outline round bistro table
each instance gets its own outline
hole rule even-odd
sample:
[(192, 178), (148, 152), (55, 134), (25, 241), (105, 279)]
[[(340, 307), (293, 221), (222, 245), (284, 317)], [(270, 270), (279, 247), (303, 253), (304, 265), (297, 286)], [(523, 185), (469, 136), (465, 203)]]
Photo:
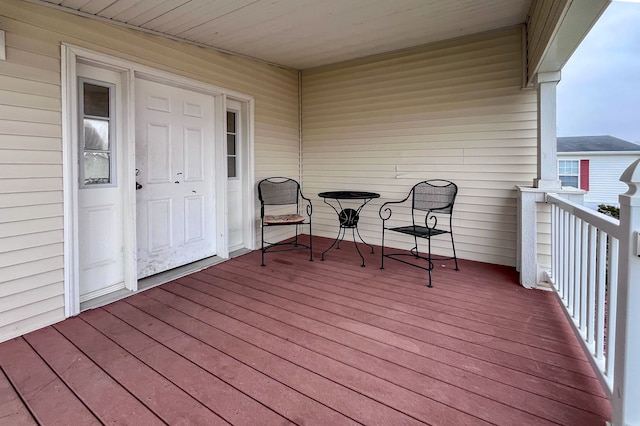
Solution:
[[(365, 261), (363, 256), (359, 249), (356, 239), (356, 233), (361, 242), (371, 248), (371, 253), (373, 253), (373, 247), (364, 241), (359, 232), (358, 227), (359, 218), (362, 208), (372, 200), (380, 197), (380, 194), (371, 192), (359, 191), (329, 191), (319, 193), (318, 196), (324, 199), (326, 204), (333, 208), (337, 215), (339, 220), (339, 229), (337, 237), (329, 247), (322, 253), (321, 260), (324, 261), (325, 254), (331, 250), (335, 245), (338, 250), (340, 247), (340, 243), (344, 238), (347, 228), (352, 230), (354, 244), (358, 253), (362, 260), (362, 267), (365, 267)], [(360, 201), (360, 205), (356, 209), (343, 207), (341, 201), (349, 201)]]

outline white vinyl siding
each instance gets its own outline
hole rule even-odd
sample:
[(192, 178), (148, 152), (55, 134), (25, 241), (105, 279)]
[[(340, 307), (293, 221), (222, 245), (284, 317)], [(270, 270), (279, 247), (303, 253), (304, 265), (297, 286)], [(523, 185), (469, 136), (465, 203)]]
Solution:
[(590, 152), (558, 153), (559, 160), (568, 159), (576, 159), (589, 160), (589, 189), (584, 198), (584, 202), (588, 207), (596, 209), (599, 204), (605, 204), (618, 206), (619, 202), (618, 196), (628, 190), (627, 185), (619, 181), (622, 174), (631, 163), (640, 157), (639, 153), (614, 153), (610, 152), (602, 154)]
[[(382, 195), (364, 208), (360, 222), (360, 231), (367, 242), (380, 244), (381, 224), (377, 209), (384, 201), (402, 199), (414, 184), (423, 180), (437, 178), (452, 180), (460, 187), (453, 219), (458, 255), (462, 258), (514, 266), (516, 249), (516, 184), (530, 185), (536, 174), (536, 92), (521, 89), (522, 76), (521, 29), (513, 28), (342, 64), (304, 71), (302, 87), (303, 123), (303, 169), (304, 191), (314, 201), (314, 234), (335, 238), (337, 223), (336, 215), (316, 195), (323, 191), (348, 189), (378, 192)], [(389, 236), (387, 244), (408, 249), (408, 242), (400, 236)], [(447, 254), (450, 246), (444, 239), (434, 240), (435, 251)]]
[(2, 0), (0, 4), (0, 21), (6, 34), (7, 60), (0, 63), (0, 341), (64, 319), (62, 235), (62, 126), (60, 45), (65, 42), (239, 92), (255, 96), (255, 179), (281, 174), (299, 179), (298, 94), (298, 72), (198, 47), (80, 17), (19, 0)]
[(589, 173), (590, 177), (589, 186), (589, 190), (585, 197), (585, 203), (597, 204), (619, 205), (619, 195), (626, 192), (628, 188), (626, 184), (620, 181), (620, 177), (632, 162), (638, 159), (640, 155), (605, 155), (603, 156), (588, 156), (584, 158), (589, 160)]

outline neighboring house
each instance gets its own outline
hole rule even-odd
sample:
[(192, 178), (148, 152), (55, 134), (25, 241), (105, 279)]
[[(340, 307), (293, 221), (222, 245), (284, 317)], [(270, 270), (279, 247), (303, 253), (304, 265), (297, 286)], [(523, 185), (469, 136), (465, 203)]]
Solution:
[(584, 198), (585, 206), (596, 209), (599, 204), (604, 204), (618, 206), (618, 195), (627, 191), (627, 185), (619, 181), (622, 173), (632, 162), (640, 158), (640, 145), (610, 136), (597, 136), (557, 137), (558, 174), (563, 186), (570, 186), (588, 191)]

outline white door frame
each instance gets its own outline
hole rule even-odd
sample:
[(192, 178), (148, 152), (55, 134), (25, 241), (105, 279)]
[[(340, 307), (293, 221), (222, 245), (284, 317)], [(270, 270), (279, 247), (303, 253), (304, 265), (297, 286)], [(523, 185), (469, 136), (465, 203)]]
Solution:
[[(62, 99), (62, 127), (64, 226), (64, 285), (65, 317), (80, 314), (80, 302), (78, 236), (78, 163), (77, 84), (76, 63), (80, 61), (117, 71), (123, 74), (124, 138), (120, 145), (124, 155), (122, 184), (124, 193), (124, 266), (125, 288), (137, 292), (136, 251), (135, 140), (135, 117), (134, 80), (138, 77), (215, 96), (215, 137), (217, 141), (226, 141), (226, 97), (229, 96), (243, 103), (247, 110), (248, 127), (247, 138), (248, 190), (250, 195), (245, 201), (248, 212), (254, 212), (254, 97), (145, 66), (73, 45), (63, 43), (61, 47)], [(227, 194), (226, 143), (215, 143), (216, 164), (224, 164), (224, 167), (216, 167), (215, 176), (216, 241), (217, 255), (223, 258), (229, 258), (227, 224)], [(251, 219), (246, 225), (250, 242), (249, 248), (253, 249), (255, 244), (255, 232), (252, 213)]]
[[(248, 142), (253, 140), (253, 126), (250, 124), (253, 123), (253, 111), (250, 103), (227, 96), (226, 99), (240, 104), (239, 108), (232, 107), (228, 104), (226, 110), (237, 111), (241, 127), (239, 132), (240, 136), (239, 141), (241, 145), (240, 165), (242, 184), (241, 189), (242, 205), (242, 220), (243, 224), (242, 228), (243, 234), (242, 247), (251, 250), (255, 249), (254, 200), (254, 158), (253, 143)], [(229, 212), (227, 208), (226, 216), (228, 221)]]

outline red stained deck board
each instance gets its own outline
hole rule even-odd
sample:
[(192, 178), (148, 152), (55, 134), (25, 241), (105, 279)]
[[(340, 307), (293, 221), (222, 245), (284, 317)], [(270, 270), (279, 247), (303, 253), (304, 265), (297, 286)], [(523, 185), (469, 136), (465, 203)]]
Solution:
[[(102, 309), (94, 309), (83, 314), (82, 318), (130, 353), (161, 374), (201, 403), (208, 407), (231, 424), (291, 424), (271, 410), (255, 401), (188, 360), (164, 346)], [(163, 336), (170, 339), (170, 336)]]
[[(251, 365), (279, 381), (359, 422), (385, 424), (420, 424), (421, 422), (346, 388), (339, 384), (258, 347), (251, 342), (244, 341), (232, 335), (235, 330), (221, 330), (204, 322), (208, 319), (210, 311), (191, 302), (171, 296), (172, 308), (148, 297), (131, 297), (128, 302), (179, 329), (186, 332), (243, 362)], [(158, 296), (161, 290), (151, 289), (143, 294), (150, 296)], [(180, 312), (183, 310), (190, 314)]]
[[(572, 346), (557, 341), (538, 338), (532, 340), (530, 334), (525, 334), (477, 323), (458, 317), (454, 317), (442, 312), (436, 312), (414, 305), (405, 297), (395, 297), (403, 301), (391, 299), (363, 292), (355, 284), (350, 288), (333, 284), (320, 286), (305, 280), (304, 285), (309, 288), (311, 292), (315, 290), (330, 293), (327, 295), (323, 294), (326, 300), (349, 305), (360, 310), (378, 315), (410, 325), (421, 327), (428, 319), (430, 331), (456, 338), (467, 342), (481, 344), (487, 347), (522, 356), (529, 357), (539, 360), (546, 360), (550, 363), (559, 362), (565, 362), (569, 365), (573, 365), (577, 360), (586, 362), (586, 357), (578, 346)], [(226, 265), (220, 269), (234, 266)]]
[[(199, 423), (193, 412), (206, 412), (230, 423), (284, 424), (289, 423), (310, 425), (443, 423), (488, 422), (499, 424), (542, 424), (546, 421), (569, 426), (600, 424), (611, 417), (611, 408), (592, 370), (585, 367), (579, 344), (555, 294), (522, 289), (513, 268), (461, 260), (459, 273), (450, 262), (434, 271), (434, 288), (426, 288), (426, 272), (397, 262), (385, 261), (385, 270), (380, 270), (379, 247), (374, 255), (363, 251), (367, 266), (363, 269), (352, 243), (345, 243), (322, 263), (319, 256), (332, 240), (314, 237), (314, 262), (308, 262), (307, 253), (295, 252), (266, 255), (267, 267), (260, 267), (260, 253), (256, 251), (201, 272), (75, 318), (33, 334), (13, 341), (0, 343), (0, 417), (8, 409), (12, 425), (22, 418), (29, 424), (85, 424), (73, 417), (73, 423), (56, 416), (52, 396), (69, 415), (78, 407), (94, 421), (134, 411), (123, 406), (113, 388), (170, 424)], [(577, 366), (551, 365), (559, 356), (582, 363)], [(153, 394), (158, 377), (168, 390)], [(26, 362), (28, 376), (15, 366)], [(422, 405), (447, 407), (431, 412)], [(26, 351), (13, 351), (18, 340)], [(189, 403), (176, 403), (175, 392)], [(99, 388), (109, 396), (98, 401)], [(36, 416), (46, 411), (47, 422)], [(530, 347), (536, 354), (518, 352)], [(203, 389), (210, 382), (216, 389)], [(34, 392), (34, 382), (43, 385)], [(445, 419), (444, 413), (458, 412)], [(58, 385), (52, 394), (51, 383)]]
[[(518, 321), (519, 316), (508, 320), (491, 315), (474, 312), (454, 306), (443, 304), (434, 293), (433, 289), (427, 289), (423, 286), (399, 286), (397, 282), (391, 284), (387, 284), (378, 279), (364, 279), (352, 280), (348, 277), (340, 280), (333, 280), (330, 285), (352, 291), (366, 299), (370, 296), (377, 296), (390, 303), (395, 303), (394, 308), (409, 313), (437, 316), (438, 321), (453, 325), (457, 325), (470, 330), (482, 330), (485, 334), (488, 330), (498, 336), (522, 341), (533, 335), (539, 339), (528, 339), (538, 344), (544, 348), (554, 344), (567, 345), (581, 347), (570, 329), (567, 333), (558, 333), (558, 327), (548, 328), (538, 326), (536, 322), (528, 321)], [(331, 268), (328, 262), (320, 262), (323, 267), (320, 277), (324, 278), (325, 270)], [(555, 306), (555, 302), (552, 298), (546, 302), (544, 306), (549, 309)], [(545, 300), (549, 299), (549, 292), (538, 292)], [(247, 267), (253, 263), (248, 256), (244, 256)], [(501, 298), (496, 295), (493, 300), (500, 300), (502, 305)], [(306, 269), (317, 271), (318, 270), (308, 266)], [(306, 267), (301, 264), (296, 266)]]
[(38, 423), (46, 425), (57, 425), (64, 426), (73, 424), (92, 425), (100, 425), (99, 421), (92, 413), (69, 389), (30, 346), (20, 337), (0, 344), (0, 364), (5, 373), (20, 393), (23, 399), (29, 406)]
[(58, 332), (53, 328), (49, 327), (26, 335), (25, 338), (32, 346), (85, 404), (91, 408), (96, 417), (106, 424), (137, 425), (160, 425), (164, 424), (158, 417), (88, 358)]
[[(221, 313), (243, 321), (263, 330), (288, 339), (326, 356), (337, 358), (346, 363), (440, 401), (492, 422), (524, 423), (532, 418), (517, 418), (519, 414), (508, 416), (509, 409), (501, 404), (493, 405), (494, 400), (510, 405), (515, 410), (521, 410), (563, 424), (602, 424), (603, 418), (589, 412), (593, 407), (588, 404), (593, 398), (585, 398), (583, 410), (475, 375), (416, 357), (404, 363), (398, 353), (390, 348), (286, 310), (287, 301), (275, 301), (268, 305), (269, 298), (250, 288), (242, 288), (227, 281), (216, 280), (215, 285), (186, 276), (175, 283), (168, 283), (162, 288), (175, 294), (203, 304)], [(204, 298), (196, 292), (189, 293), (183, 287), (189, 287), (214, 297)], [(580, 392), (570, 392), (574, 403), (580, 403)], [(454, 386), (447, 386), (431, 379), (431, 377)], [(427, 373), (422, 375), (418, 371)]]
[(352, 321), (344, 323), (346, 328), (353, 321), (358, 332), (363, 323), (373, 326), (363, 331), (370, 333), (370, 337), (384, 338), (392, 334), (396, 339), (401, 336), (415, 343), (432, 345), (471, 356), (481, 360), (490, 360), (494, 363), (530, 374), (567, 384), (571, 383), (596, 381), (588, 363), (574, 360), (555, 365), (534, 359), (523, 360), (520, 356), (489, 348), (483, 345), (466, 342), (423, 328), (413, 326), (379, 316), (374, 308), (366, 312), (357, 308), (358, 302), (309, 286), (308, 282), (298, 278), (295, 282), (287, 282), (281, 278), (275, 278), (271, 274), (265, 275), (246, 268), (238, 268), (222, 264), (218, 269), (228, 271), (244, 277), (252, 283), (263, 282), (267, 291), (273, 294), (305, 301), (308, 305), (328, 311)]
[[(440, 363), (448, 364), (455, 367), (460, 366), (474, 373), (537, 393), (543, 396), (547, 395), (550, 391), (554, 393), (554, 397), (563, 401), (572, 401), (576, 399), (575, 394), (579, 399), (583, 392), (571, 387), (564, 386), (542, 378), (521, 373), (487, 361), (470, 358), (464, 354), (461, 354), (420, 342), (415, 342), (410, 339), (398, 339), (394, 334), (385, 334), (381, 336), (381, 330), (374, 334), (368, 333), (361, 323), (335, 315), (327, 315), (328, 311), (320, 311), (316, 306), (319, 302), (311, 298), (305, 298), (306, 305), (301, 303), (292, 303), (297, 295), (293, 292), (293, 299), (287, 300), (290, 293), (286, 291), (284, 298), (273, 302), (278, 306), (287, 305), (291, 311), (322, 321), (334, 326), (395, 347), (410, 352), (414, 352), (422, 356), (428, 357)], [(271, 287), (255, 280), (241, 277), (237, 274), (225, 273), (224, 277), (230, 278), (231, 281), (240, 282), (257, 290), (276, 294)], [(592, 392), (602, 392), (597, 381), (591, 379), (586, 390)], [(586, 406), (593, 404), (592, 398), (584, 394)], [(220, 274), (221, 268), (215, 267), (210, 273)]]
[[(544, 423), (543, 418), (564, 424), (602, 424), (603, 418), (563, 404), (490, 381), (458, 370), (458, 386), (447, 384), (446, 375), (437, 374), (443, 369), (441, 365), (433, 369), (439, 377), (435, 380), (418, 372), (426, 360), (420, 360), (414, 364), (401, 365), (392, 356), (387, 360), (350, 347), (358, 337), (346, 333), (341, 344), (313, 333), (314, 326), (297, 315), (288, 313), (277, 307), (256, 301), (188, 277), (177, 280), (185, 286), (199, 290), (190, 293), (176, 283), (162, 287), (175, 294), (203, 304), (223, 314), (234, 317), (266, 332), (272, 333), (323, 355), (340, 361), (379, 377), (483, 419), (498, 424)], [(341, 332), (334, 329), (328, 334), (334, 338)], [(201, 292), (216, 297), (203, 297)], [(475, 388), (474, 394), (465, 389)], [(240, 310), (239, 305), (248, 308)], [(525, 412), (541, 417), (533, 417)], [(510, 408), (506, 403), (511, 402)]]
[(5, 374), (0, 367), (0, 424), (4, 424), (16, 426), (26, 426), (37, 425), (37, 423), (9, 381), (8, 377)]
[(275, 380), (206, 344), (167, 324), (125, 302), (121, 302), (105, 307), (111, 314), (130, 324), (135, 324), (142, 332), (159, 341), (177, 353), (189, 357), (191, 361), (263, 404), (271, 408), (293, 422), (300, 424), (317, 425), (337, 424), (346, 425), (356, 423), (339, 413), (303, 395)]
[[(170, 424), (196, 424), (219, 425), (228, 424), (224, 420), (166, 379), (133, 356), (77, 316), (57, 324), (54, 327), (116, 380), (124, 386), (150, 409), (164, 421)], [(104, 404), (111, 404), (107, 399)]]
[[(548, 317), (548, 311), (540, 316), (532, 317), (525, 314), (529, 308), (521, 305), (514, 311), (504, 310), (506, 303), (500, 296), (494, 295), (491, 300), (494, 304), (488, 307), (478, 303), (478, 297), (469, 302), (457, 299), (459, 295), (450, 291), (450, 283), (429, 289), (425, 285), (406, 282), (401, 275), (392, 280), (379, 275), (386, 273), (374, 268), (364, 268), (376, 271), (377, 275), (370, 273), (354, 280), (351, 275), (340, 276), (339, 266), (327, 261), (304, 264), (304, 260), (296, 258), (291, 261), (295, 268), (295, 276), (290, 273), (284, 278), (304, 277), (310, 281), (322, 282), (338, 287), (353, 288), (369, 294), (378, 290), (387, 295), (396, 295), (407, 298), (418, 304), (424, 303), (424, 308), (433, 309), (437, 312), (456, 313), (458, 317), (472, 319), (481, 318), (485, 324), (502, 325), (510, 329), (520, 329), (539, 336), (554, 338), (561, 342), (567, 342), (579, 347), (572, 330), (563, 327), (563, 332), (559, 332), (557, 319)], [(548, 292), (529, 291), (530, 299), (544, 299), (548, 301), (545, 306), (555, 306), (555, 301)], [(285, 268), (274, 266), (268, 271), (276, 277), (282, 277)], [(256, 265), (251, 254), (242, 257), (238, 260), (248, 265)], [(524, 291), (521, 287), (514, 284), (518, 291)], [(328, 276), (327, 270), (336, 273)], [(406, 269), (406, 265), (398, 264)], [(504, 289), (504, 283), (500, 283)]]

